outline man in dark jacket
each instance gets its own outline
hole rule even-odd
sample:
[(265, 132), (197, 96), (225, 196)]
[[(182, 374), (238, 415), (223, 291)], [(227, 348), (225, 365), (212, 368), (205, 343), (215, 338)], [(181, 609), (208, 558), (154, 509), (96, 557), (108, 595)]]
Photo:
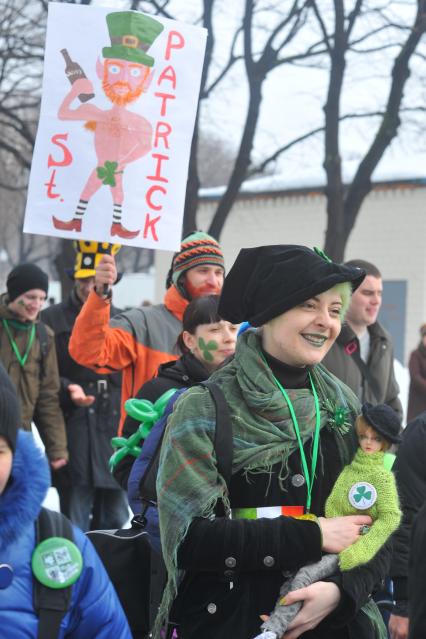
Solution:
[[(402, 442), (399, 446), (397, 457), (394, 467), (403, 515), (401, 524), (394, 536), (393, 556), (390, 574), (394, 584), (394, 598), (396, 603), (389, 624), (391, 639), (406, 639), (409, 635), (409, 613), (410, 607), (408, 583), (411, 539), (413, 524), (419, 511), (426, 502), (426, 467), (425, 463), (426, 445), (426, 413), (425, 411), (407, 425), (402, 435)], [(422, 636), (412, 634), (413, 639)]]
[[(121, 376), (117, 374), (100, 375), (76, 363), (68, 353), (68, 343), (76, 317), (94, 285), (95, 266), (105, 252), (105, 246), (96, 242), (79, 241), (74, 275), (75, 285), (68, 299), (43, 311), (43, 320), (54, 330), (61, 383), (60, 402), (65, 417), (70, 453), (69, 472), (55, 478), (61, 501), (61, 509), (83, 530), (121, 527), (128, 517), (127, 500), (109, 471), (108, 460), (112, 453), (110, 441), (116, 432), (119, 420)], [(112, 307), (111, 314), (118, 314), (119, 309)], [(116, 252), (119, 245), (114, 245), (112, 250)]]
[(395, 378), (393, 365), (394, 355), (392, 341), (388, 332), (376, 321), (382, 301), (382, 279), (380, 271), (371, 263), (359, 259), (348, 261), (346, 265), (363, 269), (368, 273), (363, 282), (353, 294), (341, 333), (323, 361), (324, 365), (334, 374), (352, 389), (362, 402), (368, 401), (374, 404), (385, 403), (392, 407), (402, 419), (402, 406), (398, 397), (399, 388)]
[(46, 450), (46, 454), (53, 470), (58, 470), (67, 464), (68, 455), (64, 420), (58, 399), (59, 379), (53, 332), (39, 320), (40, 311), (46, 299), (48, 290), (48, 276), (36, 264), (24, 263), (13, 268), (7, 278), (7, 292), (0, 298), (0, 358), (17, 391), (22, 413), (22, 428), (30, 432), (32, 421), (36, 425)]

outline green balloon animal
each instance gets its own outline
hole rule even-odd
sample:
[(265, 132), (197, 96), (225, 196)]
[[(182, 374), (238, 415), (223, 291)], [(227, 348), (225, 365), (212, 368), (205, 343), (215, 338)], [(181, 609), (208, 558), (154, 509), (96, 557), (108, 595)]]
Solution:
[(134, 419), (140, 422), (139, 429), (128, 438), (122, 437), (112, 437), (111, 444), (115, 451), (108, 462), (111, 473), (115, 467), (127, 454), (137, 458), (141, 451), (140, 441), (146, 439), (155, 423), (161, 418), (170, 399), (176, 391), (176, 389), (170, 389), (162, 395), (153, 403), (148, 400), (134, 398), (130, 399), (125, 402), (125, 409), (128, 415)]

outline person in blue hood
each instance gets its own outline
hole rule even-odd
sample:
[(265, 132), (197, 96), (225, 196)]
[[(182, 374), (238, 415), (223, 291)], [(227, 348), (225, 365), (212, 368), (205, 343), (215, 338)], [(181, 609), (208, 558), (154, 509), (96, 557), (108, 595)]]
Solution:
[[(34, 639), (38, 638), (39, 620), (33, 605), (34, 579), (32, 568), (33, 553), (37, 545), (35, 524), (38, 518), (43, 500), (50, 485), (50, 477), (48, 463), (43, 453), (35, 444), (31, 433), (18, 429), (20, 422), (20, 411), (16, 393), (0, 363), (0, 620), (1, 636), (17, 639)], [(61, 622), (57, 639), (131, 639), (130, 629), (114, 589), (101, 562), (91, 543), (78, 528), (73, 527), (74, 543), (68, 542), (82, 558), (81, 572), (73, 584), (70, 605)]]

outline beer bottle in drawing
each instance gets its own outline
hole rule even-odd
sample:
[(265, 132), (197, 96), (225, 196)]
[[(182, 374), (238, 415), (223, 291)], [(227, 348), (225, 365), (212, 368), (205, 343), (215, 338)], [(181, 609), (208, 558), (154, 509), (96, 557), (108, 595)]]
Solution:
[[(68, 52), (65, 48), (60, 51), (66, 61), (65, 73), (69, 80), (72, 85), (76, 80), (87, 77), (84, 72), (80, 65), (76, 62), (72, 61)], [(94, 97), (94, 93), (86, 94), (88, 93), (81, 93), (78, 97), (81, 102), (86, 102)]]

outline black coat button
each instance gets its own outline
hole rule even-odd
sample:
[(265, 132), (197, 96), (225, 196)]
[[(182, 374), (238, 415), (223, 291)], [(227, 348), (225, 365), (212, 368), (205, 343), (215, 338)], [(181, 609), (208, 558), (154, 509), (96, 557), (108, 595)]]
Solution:
[(264, 565), (269, 568), (270, 567), (274, 566), (275, 562), (274, 558), (271, 556), (265, 556), (263, 560)]
[(303, 486), (305, 483), (305, 479), (303, 475), (301, 474), (294, 474), (291, 478), (291, 483), (293, 486), (297, 488)]
[(229, 568), (235, 568), (236, 564), (237, 563), (235, 558), (231, 556), (232, 557), (227, 557), (225, 560), (225, 565)]
[(207, 607), (207, 611), (211, 614), (212, 614), (216, 613), (217, 609), (217, 608), (216, 604), (212, 603), (209, 603)]

